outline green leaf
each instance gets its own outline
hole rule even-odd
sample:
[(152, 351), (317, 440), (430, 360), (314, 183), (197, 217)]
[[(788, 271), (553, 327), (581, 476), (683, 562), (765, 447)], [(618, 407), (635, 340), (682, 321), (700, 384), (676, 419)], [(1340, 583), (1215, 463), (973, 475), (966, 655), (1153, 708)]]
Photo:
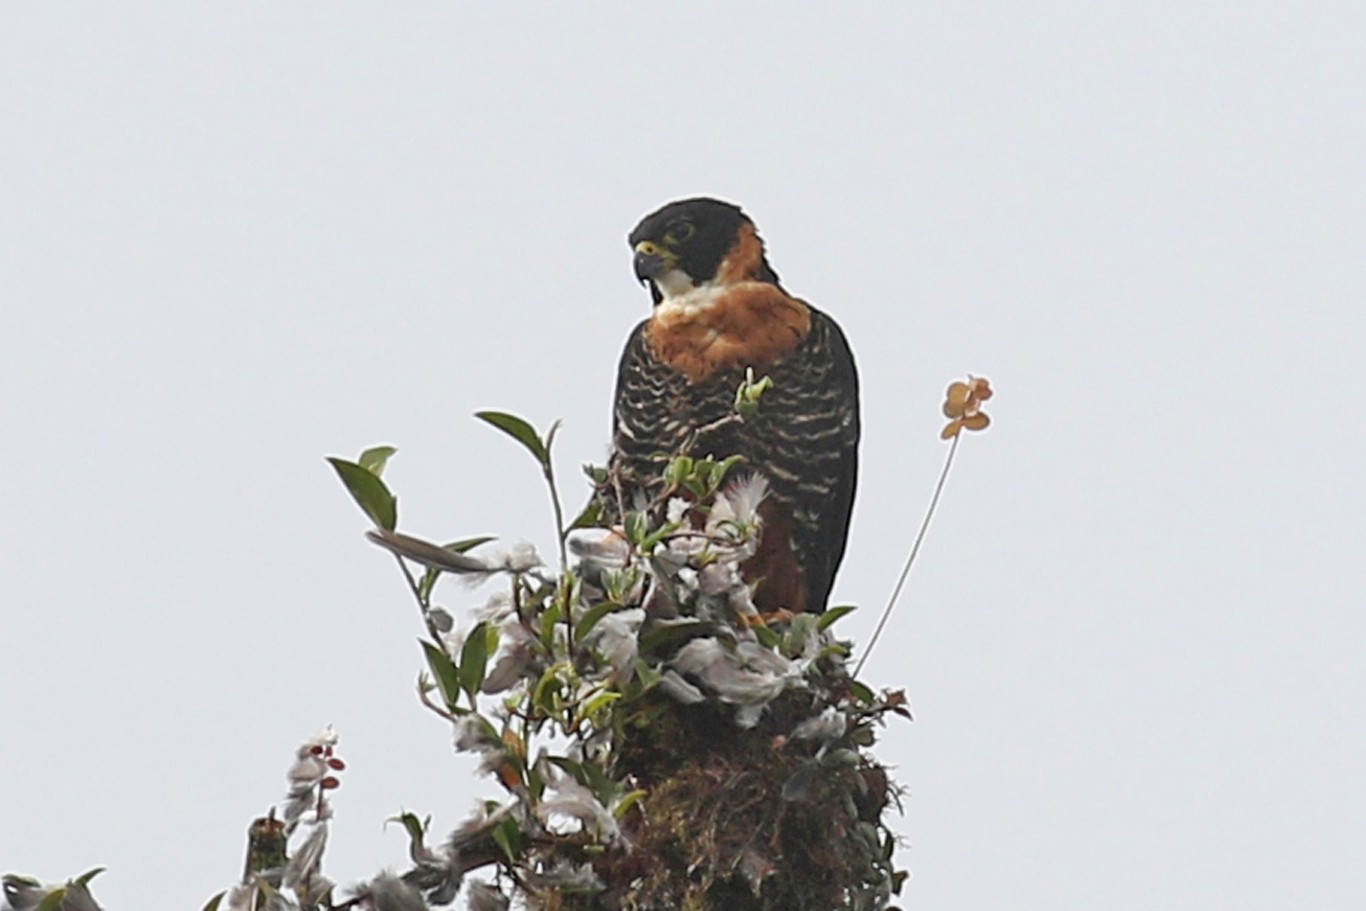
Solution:
[(721, 461), (710, 466), (710, 473), (707, 479), (708, 495), (715, 493), (720, 487), (730, 471), (736, 465), (745, 462), (744, 456), (738, 455), (732, 455)]
[(545, 758), (553, 765), (567, 772), (581, 784), (586, 784), (586, 780), (583, 772), (583, 763), (571, 759), (563, 756), (555, 756), (547, 755)]
[(496, 540), (495, 536), (483, 535), (462, 539), (442, 545), (443, 548), (457, 554), (463, 554), (480, 545), (488, 542)]
[(617, 783), (608, 777), (604, 769), (597, 762), (586, 762), (582, 764), (583, 778), (581, 782), (592, 791), (599, 801), (605, 804), (610, 803), (612, 796), (618, 789)]
[(37, 906), (35, 911), (58, 911), (65, 900), (68, 892), (68, 887), (64, 886), (52, 891), (46, 894)]
[(843, 617), (858, 609), (856, 605), (841, 605), (830, 608), (820, 615), (817, 625), (817, 629), (823, 631)]
[(651, 653), (661, 646), (694, 638), (712, 631), (714, 627), (710, 621), (700, 620), (681, 620), (677, 622), (665, 623), (657, 623), (640, 637), (640, 652), (647, 654)]
[(590, 501), (568, 527), (566, 532), (582, 528), (600, 527), (603, 511), (602, 504), (595, 499)]
[(106, 867), (96, 867), (82, 874), (73, 881), (73, 885), (86, 886), (97, 876), (106, 871)]
[(406, 811), (398, 815), (385, 819), (385, 825), (391, 822), (398, 822), (403, 826), (409, 837), (410, 841), (409, 856), (416, 863), (420, 861), (425, 851), (425, 839), (430, 821), (430, 816), (425, 820), (421, 820), (414, 814)]
[(624, 520), (624, 530), (628, 541), (635, 545), (639, 546), (640, 542), (646, 537), (649, 531), (649, 524), (648, 517), (642, 512), (633, 511), (627, 513)]
[(362, 452), (357, 460), (359, 465), (377, 476), (381, 476), (388, 461), (398, 450), (394, 447), (385, 445), (369, 448)]
[(543, 776), (539, 770), (539, 766), (533, 763), (526, 771), (526, 778), (527, 788), (534, 802), (538, 802), (542, 800), (546, 786), (546, 782)]
[(580, 707), (579, 716), (585, 719), (592, 720), (614, 703), (622, 698), (622, 693), (610, 690), (604, 690), (590, 698)]
[(628, 566), (621, 569), (607, 569), (602, 574), (600, 580), (605, 596), (614, 606), (626, 606), (627, 602), (632, 596), (639, 581), (639, 570), (634, 566)]
[(761, 625), (757, 625), (752, 628), (757, 640), (765, 647), (771, 649), (777, 649), (781, 642), (781, 637), (776, 631), (769, 627)]
[(631, 808), (645, 797), (648, 796), (648, 791), (641, 789), (637, 789), (629, 792), (622, 797), (612, 809), (613, 816), (620, 821)]
[(663, 476), (666, 486), (670, 489), (675, 489), (681, 486), (683, 482), (694, 470), (694, 459), (685, 455), (680, 455), (671, 459), (664, 469)]
[(461, 692), (461, 674), (447, 653), (435, 644), (420, 640), (430, 669), (436, 679), (446, 705), (451, 708), (457, 705)]
[(851, 693), (859, 702), (866, 704), (872, 704), (875, 699), (875, 695), (872, 689), (866, 685), (856, 680), (852, 680), (849, 685)]
[(637, 544), (638, 549), (645, 555), (651, 555), (655, 549), (664, 539), (678, 531), (682, 526), (681, 522), (667, 523), (641, 539)]
[(784, 635), (781, 650), (786, 657), (795, 658), (812, 638), (817, 622), (817, 615), (806, 613), (800, 613), (792, 618)]
[(636, 677), (639, 681), (643, 692), (651, 689), (658, 684), (661, 678), (661, 674), (654, 668), (641, 659), (636, 659), (633, 665)]
[(849, 642), (837, 641), (822, 647), (818, 654), (818, 660), (836, 656), (847, 659), (851, 654), (851, 648)]
[(377, 526), (388, 531), (393, 531), (397, 521), (397, 499), (378, 476), (360, 465), (337, 457), (328, 457), (327, 461), (331, 464), (352, 497)]
[(522, 833), (515, 820), (510, 816), (503, 819), (490, 833), (496, 844), (500, 847), (510, 863), (515, 865), (521, 852)]
[(765, 392), (774, 385), (771, 378), (766, 376), (756, 381), (753, 369), (747, 368), (745, 378), (737, 389), (734, 404), (734, 410), (743, 417), (750, 417), (757, 411), (760, 400)]
[(431, 567), (427, 567), (418, 585), (418, 597), (420, 602), (424, 607), (429, 604), (431, 595), (436, 582), (441, 575), (441, 571)]
[(536, 459), (543, 469), (549, 467), (549, 452), (533, 427), (525, 420), (514, 415), (495, 411), (480, 411), (475, 414), (476, 417), (503, 431), (521, 443)]
[(547, 716), (555, 716), (561, 708), (561, 691), (563, 687), (563, 682), (560, 677), (560, 665), (556, 664), (544, 671), (532, 692), (531, 701), (533, 706)]
[(226, 895), (226, 890), (215, 895), (207, 902), (202, 911), (217, 911)]
[(553, 653), (555, 642), (555, 628), (563, 616), (565, 607), (557, 600), (549, 604), (540, 614), (538, 620), (540, 625), (539, 634), (541, 646), (546, 653)]
[(599, 621), (619, 606), (611, 602), (604, 602), (586, 610), (575, 627), (575, 636), (578, 641), (584, 640)]
[(489, 648), (490, 644), (489, 628), (486, 622), (480, 621), (469, 631), (462, 648), (458, 671), (461, 688), (468, 694), (472, 701), (475, 697), (483, 681), (490, 652)]

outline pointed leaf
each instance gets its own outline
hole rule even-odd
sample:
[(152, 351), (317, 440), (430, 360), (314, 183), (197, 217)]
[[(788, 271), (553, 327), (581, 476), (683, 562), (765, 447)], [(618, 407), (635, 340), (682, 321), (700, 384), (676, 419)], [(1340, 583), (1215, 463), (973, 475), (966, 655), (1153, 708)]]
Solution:
[(472, 628), (466, 638), (462, 649), (459, 668), (459, 680), (461, 686), (473, 701), (483, 681), (489, 654), (489, 628), (486, 622), (481, 621)]
[(595, 499), (589, 502), (574, 520), (570, 524), (566, 532), (582, 528), (600, 527), (603, 513), (602, 504)]
[(543, 469), (549, 466), (549, 455), (545, 445), (531, 425), (523, 419), (514, 415), (495, 411), (479, 411), (475, 416), (508, 434), (521, 443), (535, 457)]
[(850, 643), (842, 641), (837, 641), (828, 644), (822, 647), (818, 654), (818, 659), (824, 659), (832, 657), (848, 658), (851, 654), (851, 650)]
[(458, 703), (461, 691), (461, 683), (460, 674), (453, 662), (445, 651), (432, 643), (425, 641), (420, 641), (430, 669), (437, 682), (447, 707), (453, 707)]
[(718, 463), (711, 469), (712, 473), (709, 483), (712, 492), (719, 488), (733, 467), (746, 461), (744, 456), (736, 454), (728, 457)]
[(781, 636), (773, 629), (765, 625), (757, 625), (751, 628), (760, 644), (767, 648), (776, 650), (781, 643)]
[(628, 541), (635, 545), (639, 546), (641, 542), (647, 535), (649, 531), (649, 518), (644, 512), (633, 512), (626, 513), (624, 521), (624, 531)]
[(856, 610), (858, 606), (852, 605), (841, 605), (827, 609), (820, 617), (817, 623), (817, 629), (823, 631), (832, 625), (841, 618)]
[(96, 867), (82, 874), (73, 881), (74, 884), (80, 886), (87, 886), (92, 879), (106, 871), (106, 867)]
[(507, 816), (490, 833), (493, 840), (500, 847), (510, 863), (516, 864), (521, 850), (522, 833), (514, 818)]
[(615, 702), (622, 698), (622, 693), (610, 690), (603, 690), (587, 700), (582, 704), (578, 712), (580, 718), (596, 722), (596, 717)]
[(574, 630), (576, 639), (581, 641), (587, 637), (597, 623), (608, 613), (616, 609), (618, 605), (608, 602), (603, 602), (587, 610), (581, 617)]
[(226, 890), (215, 895), (207, 902), (201, 911), (217, 911), (221, 903), (226, 896)]
[(378, 476), (360, 465), (335, 457), (330, 457), (326, 460), (331, 464), (355, 501), (379, 528), (390, 532), (396, 527), (397, 511), (396, 498)]
[(495, 536), (484, 535), (471, 537), (447, 543), (441, 546), (445, 549), (457, 554), (463, 554), (472, 549), (482, 544), (496, 540)]
[(671, 522), (664, 525), (647, 535), (637, 542), (637, 547), (640, 552), (646, 555), (651, 555), (661, 542), (666, 538), (678, 531), (682, 526), (682, 522)]
[(377, 476), (381, 476), (388, 460), (397, 452), (396, 447), (384, 445), (370, 448), (362, 452), (357, 461), (359, 465)]
[(684, 481), (694, 470), (694, 459), (685, 455), (680, 455), (671, 459), (663, 471), (663, 478), (667, 488), (674, 489), (680, 487)]
[(641, 789), (636, 789), (629, 792), (622, 797), (612, 809), (613, 816), (619, 820), (623, 818), (630, 809), (648, 795), (648, 791)]
[(442, 573), (435, 568), (427, 567), (418, 585), (418, 597), (420, 601), (424, 606), (428, 604), (436, 582)]
[(53, 890), (45, 895), (35, 909), (35, 911), (58, 911), (67, 897), (68, 889), (67, 885)]
[(391, 822), (398, 822), (403, 826), (409, 836), (410, 842), (409, 854), (411, 859), (416, 863), (421, 862), (426, 854), (425, 839), (430, 818), (425, 821), (420, 819), (414, 814), (410, 812), (404, 812), (385, 820), (385, 825)]
[(562, 419), (556, 419), (551, 425), (547, 432), (544, 441), (544, 447), (547, 454), (547, 461), (552, 450), (554, 441), (563, 423)]
[(639, 680), (643, 690), (647, 690), (652, 688), (657, 685), (661, 677), (660, 673), (644, 661), (637, 658), (633, 665), (636, 678)]

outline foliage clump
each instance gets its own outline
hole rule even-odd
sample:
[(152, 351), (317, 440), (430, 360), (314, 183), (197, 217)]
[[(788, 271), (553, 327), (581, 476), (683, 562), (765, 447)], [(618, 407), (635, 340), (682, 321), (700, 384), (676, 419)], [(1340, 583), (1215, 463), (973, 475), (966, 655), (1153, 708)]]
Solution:
[[(511, 414), (483, 413), (479, 416), (520, 441), (540, 464), (555, 505), (560, 565), (553, 571), (526, 545), (496, 557), (476, 556), (485, 537), (440, 546), (396, 531), (397, 502), (379, 476), (392, 449), (369, 450), (357, 462), (331, 460), (345, 484), (377, 526), (369, 537), (398, 556), (429, 633), (421, 695), (425, 704), (452, 724), (457, 751), (473, 753), (504, 794), (485, 802), (441, 844), (429, 844), (426, 823), (405, 813), (414, 864), (401, 881), (430, 906), (449, 903), (464, 885), (473, 908), (504, 909), (515, 896), (533, 909), (600, 911), (663, 909), (873, 909), (885, 907), (906, 876), (892, 862), (896, 840), (883, 818), (898, 794), (886, 770), (868, 751), (887, 713), (908, 715), (901, 693), (875, 693), (848, 673), (849, 646), (830, 629), (851, 607), (836, 607), (821, 615), (759, 614), (742, 567), (757, 548), (766, 483), (737, 460), (676, 456), (662, 462), (662, 494), (625, 515), (621, 529), (597, 529), (594, 505), (572, 522), (563, 521), (550, 458), (554, 429), (544, 438)], [(431, 597), (444, 574), (503, 578), (505, 584), (462, 628)], [(588, 471), (600, 486), (611, 482), (599, 468)], [(491, 877), (466, 878), (480, 868)]]
[[(858, 664), (849, 672), (850, 643), (835, 638), (830, 627), (853, 607), (836, 607), (821, 615), (760, 615), (743, 568), (757, 547), (766, 485), (737, 459), (663, 457), (658, 496), (628, 512), (618, 501), (621, 529), (594, 529), (602, 514), (595, 502), (566, 524), (550, 458), (556, 427), (543, 438), (521, 418), (491, 411), (477, 415), (516, 439), (535, 457), (549, 486), (558, 534), (558, 571), (548, 571), (529, 545), (494, 558), (471, 555), (488, 536), (439, 545), (397, 532), (397, 499), (380, 478), (394, 448), (370, 448), (356, 461), (329, 459), (351, 495), (376, 525), (368, 537), (397, 556), (428, 630), (421, 700), (453, 725), (456, 750), (475, 753), (506, 796), (486, 801), (439, 845), (428, 845), (428, 823), (407, 812), (397, 818), (410, 834), (412, 869), (356, 884), (341, 901), (321, 868), (332, 812), (329, 797), (344, 767), (331, 728), (301, 745), (289, 773), (289, 800), (250, 826), (246, 868), (238, 885), (211, 898), (203, 911), (330, 911), (334, 909), (417, 911), (451, 904), (462, 891), (472, 911), (507, 911), (512, 901), (546, 911), (843, 911), (885, 908), (907, 875), (892, 864), (896, 840), (883, 818), (900, 793), (869, 749), (888, 713), (909, 717), (902, 692), (875, 692), (855, 678), (895, 605), (937, 505), (964, 430), (981, 431), (991, 422), (980, 406), (994, 394), (986, 378), (971, 376), (947, 387), (942, 438), (953, 442), (905, 565)], [(15, 911), (100, 911), (87, 886), (101, 868), (56, 886), (14, 873), (0, 877), (4, 900)], [(504, 575), (508, 587), (488, 601), (464, 630), (431, 596), (446, 573), (478, 579)], [(749, 375), (737, 393), (733, 421), (751, 415), (768, 384)], [(600, 494), (622, 488), (604, 469), (588, 468)]]

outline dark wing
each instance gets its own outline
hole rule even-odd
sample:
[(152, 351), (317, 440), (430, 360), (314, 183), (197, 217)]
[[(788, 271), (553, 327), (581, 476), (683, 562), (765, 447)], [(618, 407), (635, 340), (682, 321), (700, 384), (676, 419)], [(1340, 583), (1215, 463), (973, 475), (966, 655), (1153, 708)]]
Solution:
[(813, 308), (813, 371), (808, 381), (802, 384), (803, 436), (807, 462), (798, 490), (794, 544), (806, 576), (809, 611), (824, 611), (836, 574), (845, 553), (857, 481), (860, 428), (858, 375), (845, 334), (833, 319)]

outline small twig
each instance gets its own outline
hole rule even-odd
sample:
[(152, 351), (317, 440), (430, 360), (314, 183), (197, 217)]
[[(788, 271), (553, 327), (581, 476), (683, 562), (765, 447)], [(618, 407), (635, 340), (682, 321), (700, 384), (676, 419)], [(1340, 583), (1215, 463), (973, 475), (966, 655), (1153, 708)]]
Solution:
[(419, 586), (403, 559), (397, 554), (393, 554), (404, 575), (421, 611), (424, 623), (434, 642), (438, 643), (442, 642), (442, 635), (432, 622), (430, 604), (423, 598)]
[(954, 435), (952, 442), (925, 515), (918, 530), (911, 549), (885, 608), (863, 654), (856, 665), (853, 676), (857, 678), (878, 640), (900, 595), (920, 548), (934, 514), (954, 459), (961, 435)]
[(694, 427), (690, 432), (683, 445), (679, 447), (676, 455), (689, 455), (703, 435), (710, 434), (733, 423), (744, 423), (744, 418), (738, 413), (733, 411), (710, 423), (698, 427)]
[(418, 691), (421, 704), (432, 711), (450, 722), (454, 722), (458, 720), (459, 716), (432, 702), (428, 695), (428, 691), (419, 685)]
[(545, 447), (546, 457), (543, 466), (543, 472), (551, 497), (556, 527), (561, 577), (568, 571), (566, 541), (568, 530), (565, 525), (562, 506), (555, 479), (552, 454), (553, 441), (562, 422), (556, 420), (551, 426), (546, 437)]

